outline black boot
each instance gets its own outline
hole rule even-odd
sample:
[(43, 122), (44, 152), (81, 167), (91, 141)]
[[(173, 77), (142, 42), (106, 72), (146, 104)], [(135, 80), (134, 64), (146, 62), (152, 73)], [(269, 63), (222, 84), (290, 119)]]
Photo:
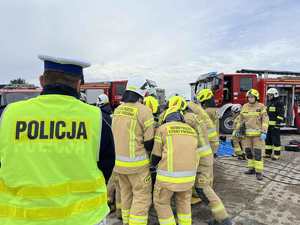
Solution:
[(255, 169), (252, 168), (247, 171), (243, 173), (247, 175), (251, 175), (255, 174)]
[(238, 156), (238, 160), (246, 160), (246, 157), (244, 153), (243, 154)]
[(263, 181), (263, 177), (262, 173), (256, 172), (256, 176), (257, 180), (261, 181), (262, 179)]
[(232, 225), (231, 219), (229, 218), (225, 219), (223, 221), (219, 222), (215, 220), (210, 221), (208, 224), (209, 225)]

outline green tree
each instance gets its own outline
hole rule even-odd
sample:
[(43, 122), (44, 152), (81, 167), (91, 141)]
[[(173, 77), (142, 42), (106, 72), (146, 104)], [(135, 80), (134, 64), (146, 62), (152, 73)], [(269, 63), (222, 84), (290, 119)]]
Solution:
[(10, 85), (16, 85), (21, 84), (19, 85), (26, 84), (27, 84), (26, 80), (21, 78), (16, 78), (18, 79), (14, 79), (10, 81)]

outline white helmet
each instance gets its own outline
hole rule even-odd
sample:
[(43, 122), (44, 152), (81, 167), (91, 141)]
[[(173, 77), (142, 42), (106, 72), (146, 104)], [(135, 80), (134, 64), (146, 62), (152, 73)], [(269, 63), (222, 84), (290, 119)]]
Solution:
[(155, 88), (148, 88), (147, 91), (148, 95), (157, 96), (157, 93)]
[(127, 84), (126, 91), (130, 91), (135, 93), (139, 95), (143, 98), (145, 97), (146, 91), (146, 81), (141, 81), (143, 82), (139, 81), (129, 80)]
[(276, 98), (279, 97), (279, 94), (277, 89), (275, 88), (270, 88), (269, 90), (268, 88), (267, 95), (272, 95)]
[(102, 106), (109, 103), (109, 99), (107, 95), (105, 94), (101, 94), (100, 96), (99, 94), (97, 101), (97, 105), (101, 107)]
[(83, 102), (87, 102), (87, 95), (85, 93), (81, 92), (80, 93), (80, 100)]
[(234, 104), (231, 108), (231, 111), (234, 113), (239, 113), (241, 111), (242, 105), (238, 104)]

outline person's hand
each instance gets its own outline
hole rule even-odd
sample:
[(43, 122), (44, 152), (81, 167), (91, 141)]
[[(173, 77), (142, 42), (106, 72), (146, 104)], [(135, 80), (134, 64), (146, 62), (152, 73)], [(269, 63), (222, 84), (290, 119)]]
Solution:
[(267, 134), (265, 133), (263, 133), (260, 135), (260, 139), (263, 141), (265, 141), (267, 136)]

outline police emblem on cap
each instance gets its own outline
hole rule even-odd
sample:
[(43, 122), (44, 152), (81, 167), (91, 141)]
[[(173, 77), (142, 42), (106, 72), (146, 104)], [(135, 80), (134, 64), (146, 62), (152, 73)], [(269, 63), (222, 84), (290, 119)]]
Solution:
[(66, 58), (54, 57), (46, 55), (40, 55), (37, 57), (43, 61), (44, 61), (44, 71), (52, 71), (65, 73), (69, 75), (82, 77), (83, 73), (83, 68), (86, 68), (90, 66), (90, 63), (85, 62)]

